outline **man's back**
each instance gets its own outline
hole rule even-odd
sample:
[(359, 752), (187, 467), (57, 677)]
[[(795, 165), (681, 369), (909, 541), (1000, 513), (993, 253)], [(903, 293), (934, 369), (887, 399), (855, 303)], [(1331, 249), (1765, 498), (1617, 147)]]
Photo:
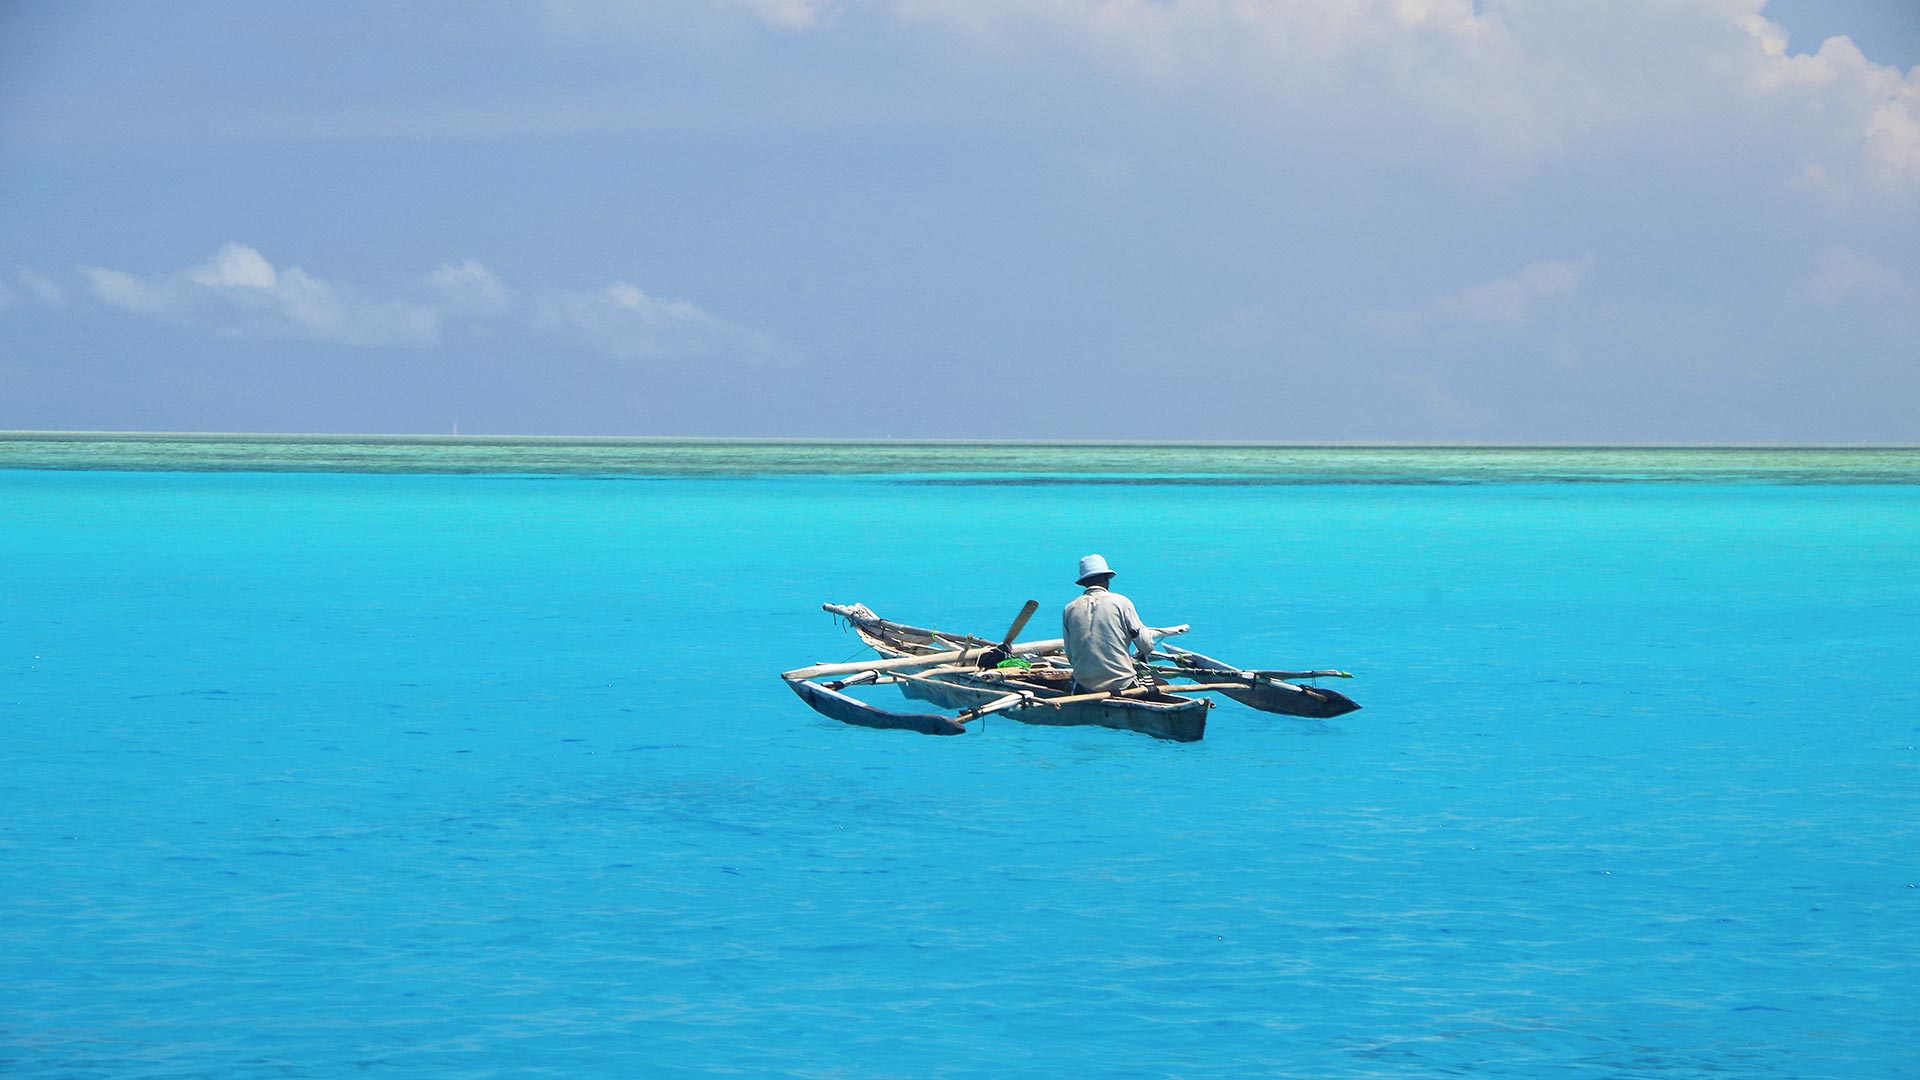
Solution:
[(1136, 672), (1128, 648), (1144, 637), (1144, 630), (1133, 604), (1126, 597), (1095, 585), (1067, 604), (1063, 612), (1063, 634), (1066, 652), (1079, 687), (1088, 691), (1109, 691), (1123, 688), (1133, 680)]

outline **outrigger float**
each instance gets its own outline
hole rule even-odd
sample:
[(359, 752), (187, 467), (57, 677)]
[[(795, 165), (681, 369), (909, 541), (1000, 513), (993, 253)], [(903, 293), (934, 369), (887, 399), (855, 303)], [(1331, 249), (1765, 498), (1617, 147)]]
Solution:
[[(1100, 693), (1074, 693), (1062, 639), (1015, 643), (1039, 603), (1029, 600), (1002, 641), (931, 630), (885, 620), (863, 605), (823, 604), (823, 609), (846, 622), (880, 659), (812, 665), (783, 673), (781, 678), (811, 707), (823, 715), (853, 725), (946, 735), (963, 734), (970, 722), (998, 712), (1030, 724), (1104, 726), (1182, 742), (1200, 741), (1213, 699), (1195, 695), (1218, 694), (1260, 711), (1312, 718), (1335, 717), (1361, 708), (1344, 694), (1300, 682), (1321, 678), (1352, 678), (1338, 670), (1292, 671), (1242, 669), (1199, 653), (1159, 643), (1149, 666), (1157, 685)], [(844, 692), (855, 685), (897, 684), (905, 696), (954, 713), (898, 712), (880, 708)], [(1187, 632), (1188, 625), (1151, 629), (1156, 641)]]

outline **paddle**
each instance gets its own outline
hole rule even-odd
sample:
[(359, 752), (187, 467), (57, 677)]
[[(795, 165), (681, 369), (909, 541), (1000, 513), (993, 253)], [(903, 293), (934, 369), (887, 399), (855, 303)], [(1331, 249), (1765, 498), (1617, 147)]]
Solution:
[(1030, 599), (1025, 603), (1003, 639), (998, 645), (990, 648), (980, 655), (976, 665), (982, 669), (992, 668), (1011, 656), (1011, 648), (1015, 639), (1040, 606), (1037, 600)]
[(1030, 619), (1038, 611), (1039, 603), (1036, 599), (1028, 599), (1000, 644), (1003, 649), (1009, 648)]

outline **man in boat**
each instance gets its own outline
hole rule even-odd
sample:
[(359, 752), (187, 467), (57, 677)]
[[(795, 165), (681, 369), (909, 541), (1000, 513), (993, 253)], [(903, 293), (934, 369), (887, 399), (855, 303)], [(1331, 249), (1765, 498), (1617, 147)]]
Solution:
[(1155, 643), (1129, 598), (1109, 590), (1109, 584), (1115, 573), (1100, 554), (1091, 554), (1080, 559), (1077, 583), (1086, 590), (1066, 606), (1063, 615), (1065, 650), (1072, 669), (1077, 692), (1112, 692), (1143, 684), (1151, 677), (1136, 669), (1128, 650), (1136, 647), (1143, 665), (1150, 660)]

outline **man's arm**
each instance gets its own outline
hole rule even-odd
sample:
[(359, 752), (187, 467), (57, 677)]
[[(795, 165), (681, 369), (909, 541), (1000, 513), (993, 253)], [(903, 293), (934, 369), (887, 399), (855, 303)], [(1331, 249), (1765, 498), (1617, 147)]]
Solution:
[(1125, 621), (1124, 627), (1136, 649), (1142, 662), (1149, 662), (1156, 644), (1156, 639), (1144, 625), (1132, 603), (1128, 599), (1123, 614)]

